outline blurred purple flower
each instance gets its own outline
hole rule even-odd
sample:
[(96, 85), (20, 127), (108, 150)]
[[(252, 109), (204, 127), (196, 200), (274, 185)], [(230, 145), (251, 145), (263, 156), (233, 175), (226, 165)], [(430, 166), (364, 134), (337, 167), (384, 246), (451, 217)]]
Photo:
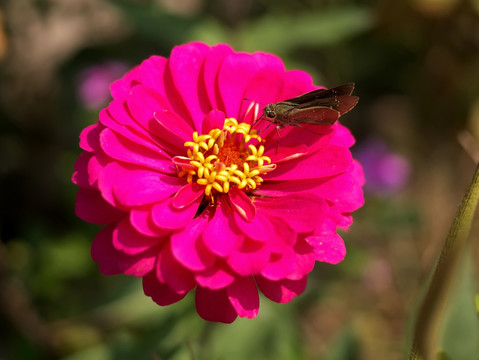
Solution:
[(93, 110), (98, 109), (106, 105), (110, 99), (110, 84), (117, 79), (125, 74), (129, 69), (127, 64), (117, 61), (108, 61), (103, 63), (102, 63), (85, 68), (78, 76), (77, 85), (78, 97), (84, 107)]
[(372, 138), (359, 145), (355, 152), (355, 156), (363, 166), (366, 180), (365, 189), (370, 192), (386, 195), (399, 191), (408, 183), (411, 172), (411, 168), (410, 164), (406, 158), (397, 153), (392, 152), (387, 144), (383, 141), (376, 138)]

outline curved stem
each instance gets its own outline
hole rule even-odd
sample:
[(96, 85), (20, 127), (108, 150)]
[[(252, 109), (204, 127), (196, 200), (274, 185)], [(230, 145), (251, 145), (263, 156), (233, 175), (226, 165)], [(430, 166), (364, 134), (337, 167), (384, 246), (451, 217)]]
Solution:
[(435, 354), (437, 347), (437, 340), (443, 311), (447, 302), (448, 295), (457, 269), (460, 258), (467, 244), (469, 232), (479, 196), (479, 165), (476, 169), (473, 179), (463, 199), (450, 229), (438, 261), (428, 290), (421, 306), (417, 319), (414, 334), (412, 349), (409, 358), (411, 360), (430, 360), (435, 359)]

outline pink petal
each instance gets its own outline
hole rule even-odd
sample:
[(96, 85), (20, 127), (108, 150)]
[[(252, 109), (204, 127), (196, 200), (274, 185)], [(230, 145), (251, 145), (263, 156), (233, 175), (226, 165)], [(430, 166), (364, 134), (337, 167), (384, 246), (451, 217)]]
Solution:
[(170, 154), (172, 149), (169, 148), (169, 143), (159, 142), (158, 140), (150, 130), (146, 130), (135, 121), (131, 116), (129, 111), (125, 106), (125, 104), (114, 101), (112, 101), (107, 109), (102, 110), (100, 113), (99, 120), (103, 125), (126, 138), (138, 144), (155, 152), (159, 149), (164, 152)]
[(74, 169), (75, 171), (72, 178), (72, 181), (74, 184), (84, 188), (90, 188), (91, 186), (88, 175), (88, 164), (91, 158), (92, 158), (92, 154), (87, 152), (82, 152), (79, 156), (74, 165)]
[(310, 245), (303, 238), (299, 238), (297, 242), (294, 247), (295, 258), (294, 262), (295, 268), (293, 272), (288, 275), (288, 279), (294, 280), (298, 280), (302, 278), (313, 270), (316, 260), (314, 252), (313, 253), (314, 248)]
[(343, 229), (341, 230), (346, 230), (352, 225), (353, 221), (352, 215), (348, 213), (346, 214), (342, 214), (342, 218), (340, 222), (338, 224), (338, 228)]
[(152, 219), (155, 225), (163, 229), (180, 229), (185, 227), (190, 222), (194, 219), (201, 201), (199, 196), (194, 202), (180, 209), (175, 208), (172, 204), (172, 200), (173, 199), (169, 198), (159, 203), (155, 204), (152, 210)]
[(209, 52), (206, 56), (203, 68), (203, 81), (201, 82), (207, 95), (211, 109), (217, 109), (222, 108), (222, 103), (220, 95), (220, 91), (217, 80), (219, 70), (226, 56), (233, 53), (233, 50), (228, 45), (222, 44), (218, 44), (218, 45), (211, 47)]
[[(188, 125), (180, 118), (170, 111), (164, 109), (159, 105), (148, 112), (148, 108), (144, 107), (146, 103), (141, 103), (137, 107), (130, 105), (133, 109), (137, 109), (139, 113), (135, 113), (138, 118), (133, 118), (130, 109), (127, 107), (126, 102), (112, 101), (107, 109), (101, 110), (99, 119), (101, 123), (115, 132), (136, 143), (155, 152), (159, 150), (169, 155), (176, 154), (180, 151), (184, 150), (184, 140), (182, 137), (191, 137), (192, 130), (181, 130), (184, 128), (188, 129)], [(134, 87), (134, 95), (138, 96), (139, 89), (143, 89), (143, 86), (139, 85)]]
[(268, 264), (261, 270), (260, 274), (264, 277), (268, 279), (273, 281), (280, 280), (293, 275), (296, 269), (296, 253), (291, 249), (284, 248), (280, 253), (272, 253), (269, 260)]
[(269, 237), (261, 242), (251, 240), (247, 240), (244, 245), (227, 259), (228, 263), (234, 271), (243, 276), (260, 273), (264, 274), (270, 278), (275, 279), (283, 278), (290, 275), (295, 269), (294, 265), (295, 257), (295, 253), (291, 250), (296, 241), (297, 235), (285, 222), (278, 218), (271, 217), (268, 221), (270, 221), (273, 231)]
[(172, 205), (178, 209), (182, 209), (194, 203), (203, 196), (204, 192), (204, 187), (195, 183), (191, 183), (193, 184), (188, 184), (182, 187), (176, 194), (173, 199)]
[(219, 197), (213, 218), (208, 223), (202, 234), (203, 241), (206, 246), (212, 253), (221, 257), (226, 257), (232, 253), (241, 246), (244, 238), (239, 229), (234, 222), (233, 216), (234, 212), (231, 208), (226, 200), (221, 197)]
[(196, 170), (196, 166), (190, 164), (191, 160), (191, 159), (187, 157), (181, 156), (176, 156), (172, 158), (172, 160), (175, 165), (175, 166), (183, 168), (185, 170)]
[(338, 146), (325, 146), (314, 153), (301, 157), (300, 161), (290, 160), (292, 161), (285, 162), (278, 166), (275, 171), (269, 173), (262, 176), (266, 180), (297, 180), (319, 178), (333, 176), (344, 172), (350, 167), (352, 160), (350, 152), (346, 149)]
[(279, 100), (282, 100), (292, 98), (308, 92), (313, 90), (316, 88), (313, 84), (313, 81), (311, 75), (303, 71), (299, 70), (291, 70), (284, 73), (284, 81), (282, 89), (282, 93), (279, 97)]
[(363, 205), (364, 201), (363, 193), (359, 184), (357, 178), (348, 173), (338, 176), (330, 179), (330, 180), (320, 184), (315, 190), (316, 194), (326, 199), (337, 207), (340, 212), (350, 212), (355, 210)]
[[(98, 180), (103, 171), (105, 166), (110, 159), (108, 156), (101, 151), (100, 151), (93, 156), (92, 156), (88, 162), (87, 166), (88, 180), (90, 186), (97, 187)], [(109, 201), (109, 199), (105, 197), (105, 200)]]
[(275, 198), (258, 198), (255, 202), (257, 208), (263, 215), (276, 217), (284, 220), (291, 228), (297, 232), (309, 232), (314, 230), (321, 217), (328, 217), (327, 213), (329, 208), (324, 200), (310, 194), (297, 194), (295, 195), (286, 196)]
[(320, 236), (321, 235), (311, 236), (306, 239), (315, 249), (316, 260), (332, 264), (336, 264), (342, 261), (346, 254), (346, 250), (344, 242), (337, 233)]
[(258, 64), (252, 56), (248, 54), (237, 53), (226, 56), (219, 71), (218, 78), (218, 86), (221, 92), (222, 100), (222, 106), (220, 107), (225, 113), (227, 117), (238, 117), (240, 107), (245, 90), (251, 80), (259, 69)]
[(168, 65), (174, 87), (179, 91), (177, 95), (181, 98), (193, 121), (194, 126), (196, 130), (200, 131), (202, 127), (201, 124), (206, 109), (209, 104), (206, 95), (202, 92), (198, 92), (198, 84), (200, 80), (200, 74), (205, 58), (209, 51), (209, 47), (201, 43), (192, 43), (181, 46), (178, 46), (172, 49)]
[(196, 308), (200, 316), (206, 320), (227, 323), (231, 323), (236, 319), (237, 315), (236, 311), (229, 300), (225, 289), (215, 291), (201, 287), (197, 287), (195, 297)]
[(340, 212), (351, 212), (362, 206), (364, 202), (364, 198), (361, 186), (361, 175), (352, 175), (350, 171), (336, 176), (322, 179), (311, 179), (291, 181), (265, 181), (255, 192), (255, 194), (268, 197), (279, 197), (298, 192), (311, 193), (318, 197), (325, 199), (330, 203), (334, 203)]
[(153, 237), (156, 236), (164, 236), (169, 232), (161, 229), (155, 225), (152, 219), (151, 210), (148, 206), (144, 208), (135, 208), (130, 211), (130, 221), (133, 227), (140, 233), (144, 235)]
[(259, 297), (257, 288), (254, 280), (252, 276), (247, 277), (236, 278), (234, 282), (227, 288), (227, 292), (229, 300), (235, 309), (237, 313), (240, 317), (254, 318), (257, 316), (259, 309)]
[(289, 126), (278, 130), (274, 127), (270, 126), (270, 122), (264, 121), (258, 124), (262, 136), (265, 140), (266, 148), (265, 154), (271, 158), (273, 163), (279, 164), (287, 161), (294, 160), (315, 152), (322, 147), (329, 145), (329, 140), (333, 135), (334, 131), (331, 126), (311, 125), (304, 124), (300, 127), (294, 126)]
[(101, 123), (97, 123), (87, 127), (81, 132), (80, 137), (80, 148), (88, 152), (92, 152), (99, 148), (99, 140), (98, 142), (100, 132), (105, 128)]
[(302, 192), (315, 194), (319, 197), (323, 198), (327, 195), (335, 195), (338, 193), (329, 194), (317, 193), (318, 189), (324, 184), (332, 180), (349, 174), (344, 173), (335, 177), (320, 179), (310, 179), (290, 181), (267, 181), (262, 183), (260, 187), (255, 190), (255, 194), (262, 196), (271, 197), (280, 197)]
[(110, 85), (110, 89), (112, 96), (115, 100), (123, 100), (128, 94), (131, 88), (134, 84), (138, 82), (139, 77), (140, 73), (140, 68), (137, 66), (131, 70), (120, 79), (114, 82)]
[(351, 169), (351, 173), (353, 177), (357, 180), (358, 184), (358, 185), (363, 186), (365, 183), (365, 175), (363, 169), (361, 165), (358, 161), (354, 160), (353, 161), (353, 165)]
[(229, 191), (229, 199), (231, 203), (234, 207), (238, 214), (245, 220), (249, 222), (253, 220), (256, 214), (256, 208), (249, 197), (242, 191), (233, 186)]
[(355, 140), (349, 129), (337, 122), (334, 126), (335, 130), (333, 134), (335, 135), (330, 139), (329, 143), (332, 145), (336, 145), (341, 146), (347, 148), (349, 148), (355, 144)]
[(261, 71), (267, 71), (268, 68), (284, 69), (284, 65), (282, 60), (278, 56), (271, 54), (259, 51), (260, 52), (254, 52), (254, 53), (250, 55), (254, 59), (257, 64), (257, 65)]
[(156, 202), (164, 199), (178, 191), (181, 187), (184, 180), (179, 178), (166, 175), (157, 172), (145, 170), (128, 170), (115, 163), (111, 163), (105, 169), (102, 180), (102, 187), (106, 187), (111, 186), (114, 195), (118, 202), (127, 207), (134, 206), (139, 206)]
[(149, 120), (153, 118), (153, 112), (160, 110), (171, 110), (168, 102), (161, 93), (156, 92), (151, 88), (142, 84), (140, 84), (135, 86), (130, 90), (129, 95), (126, 100), (126, 108), (130, 111), (132, 119), (134, 119), (144, 129), (148, 130)]
[(187, 123), (181, 119), (178, 115), (171, 111), (167, 110), (160, 110), (153, 113), (153, 119), (150, 120), (149, 127), (153, 134), (165, 142), (172, 145), (167, 147), (174, 150), (174, 154), (186, 153), (186, 149), (184, 145), (185, 141), (191, 139), (193, 131)]
[(109, 224), (117, 221), (126, 215), (126, 213), (115, 208), (104, 200), (99, 191), (82, 188), (79, 188), (76, 197), (75, 208), (75, 212), (78, 217), (85, 221), (96, 224), (103, 225)]
[(267, 246), (263, 243), (250, 240), (246, 240), (242, 247), (232, 254), (227, 260), (227, 262), (234, 272), (241, 276), (247, 276), (260, 273), (266, 266), (268, 266), (271, 253)]
[(101, 145), (106, 154), (117, 160), (135, 165), (145, 167), (165, 173), (170, 174), (174, 174), (176, 170), (173, 165), (170, 157), (163, 151), (159, 148), (154, 151), (144, 147), (108, 129), (102, 131), (100, 137)]
[[(231, 54), (225, 58), (218, 75), (218, 83), (223, 101), (223, 108), (227, 117), (232, 117), (239, 118), (241, 104), (244, 102), (245, 93), (251, 82), (258, 73), (272, 69), (280, 69), (284, 67), (281, 60), (276, 56), (260, 52), (251, 55), (242, 53)], [(277, 86), (282, 87), (280, 82)]]
[(154, 270), (143, 277), (143, 288), (145, 295), (150, 296), (154, 302), (161, 306), (166, 306), (174, 303), (184, 298), (187, 293), (178, 293), (172, 290), (169, 286), (164, 283), (158, 281)]
[(124, 100), (114, 100), (109, 103), (108, 107), (100, 111), (99, 122), (106, 127), (111, 129), (123, 135), (128, 138), (132, 138), (137, 135), (143, 130), (139, 124), (135, 121), (130, 112), (127, 106), (127, 102)]
[(305, 290), (307, 282), (307, 276), (305, 276), (299, 280), (288, 280), (288, 279), (277, 281), (272, 281), (265, 278), (261, 276), (255, 276), (256, 282), (261, 292), (269, 299), (276, 302), (281, 303), (286, 303), (292, 300), (294, 297), (299, 295)]
[(269, 220), (271, 223), (276, 235), (268, 240), (267, 244), (273, 252), (281, 253), (282, 251), (291, 249), (296, 242), (297, 238), (297, 232), (292, 229), (288, 222), (286, 222), (282, 216), (280, 217), (269, 216)]
[[(120, 206), (115, 198), (113, 194), (113, 187), (114, 183), (112, 178), (110, 175), (115, 175), (118, 173), (118, 169), (119, 165), (111, 162), (110, 158), (102, 152), (97, 154), (90, 160), (89, 165), (89, 176), (91, 181), (92, 176), (97, 176), (96, 183), (98, 188), (101, 192), (102, 197), (109, 203), (114, 206), (125, 210), (129, 209)], [(90, 172), (90, 164), (92, 168)]]
[(139, 77), (140, 75), (140, 82), (150, 88), (155, 90), (159, 94), (164, 97), (166, 92), (164, 86), (163, 80), (167, 64), (169, 60), (163, 57), (154, 55), (147, 59), (142, 62), (140, 66)]
[(180, 264), (172, 254), (171, 245), (172, 244), (168, 243), (161, 249), (161, 252), (158, 257), (156, 272), (159, 281), (166, 283), (175, 293), (187, 293), (196, 286), (196, 283), (192, 272)]
[(150, 89), (142, 85), (138, 85), (133, 88), (127, 100), (128, 108), (131, 112), (133, 118), (146, 130), (161, 139), (162, 143), (166, 140), (173, 143), (176, 147), (183, 148), (183, 144), (186, 139), (190, 138), (193, 131), (190, 125), (172, 111), (169, 107), (169, 105), (159, 94), (155, 93)]
[(112, 241), (114, 226), (110, 226), (103, 229), (95, 238), (92, 244), (91, 255), (94, 261), (99, 263), (100, 272), (105, 275), (115, 275), (121, 273), (138, 277), (143, 276), (152, 270), (154, 266), (156, 257), (155, 251), (151, 250), (135, 255), (128, 255), (115, 249), (112, 243)]
[(135, 255), (143, 252), (166, 241), (166, 238), (160, 236), (154, 237), (146, 236), (139, 233), (131, 224), (128, 218), (126, 217), (117, 224), (112, 234), (112, 243), (115, 249), (119, 250), (128, 255)]
[(285, 71), (284, 64), (280, 61), (270, 64), (253, 76), (247, 86), (243, 95), (244, 98), (254, 101), (260, 104), (267, 104), (279, 101), (280, 100), (285, 100), (285, 98), (280, 99), (278, 96), (281, 94), (283, 85), (281, 80), (275, 80), (277, 79), (281, 79)]
[(235, 212), (235, 220), (237, 225), (243, 233), (252, 239), (264, 242), (269, 241), (267, 240), (274, 236), (277, 236), (272, 224), (269, 219), (259, 212), (256, 215), (253, 220), (254, 221), (249, 222), (245, 221), (239, 214), (238, 212)]
[(225, 115), (222, 111), (216, 110), (211, 110), (205, 117), (202, 124), (202, 132), (203, 134), (207, 134), (213, 129), (223, 129), (224, 124), (225, 120)]
[(176, 259), (183, 265), (189, 269), (196, 271), (204, 270), (214, 264), (215, 258), (204, 245), (201, 239), (201, 235), (208, 221), (208, 215), (204, 213), (191, 221), (189, 223), (182, 231), (172, 235), (171, 240), (172, 251)]
[(195, 277), (197, 282), (199, 286), (213, 290), (216, 290), (224, 288), (230, 285), (234, 281), (235, 277), (227, 271), (217, 264), (203, 271), (196, 273)]

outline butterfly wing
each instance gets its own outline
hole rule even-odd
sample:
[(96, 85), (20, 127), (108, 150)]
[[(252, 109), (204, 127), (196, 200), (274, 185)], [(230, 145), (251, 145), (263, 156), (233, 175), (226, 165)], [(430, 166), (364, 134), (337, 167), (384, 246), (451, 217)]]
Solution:
[(359, 98), (351, 95), (354, 89), (354, 83), (347, 83), (334, 88), (328, 89), (318, 89), (294, 98), (283, 101), (284, 104), (295, 105), (295, 109), (305, 109), (311, 107), (327, 107), (332, 109), (338, 111), (341, 115), (351, 110), (358, 102)]
[(301, 108), (303, 109), (295, 108), (293, 109), (286, 114), (284, 121), (279, 121), (287, 125), (297, 126), (300, 124), (327, 125), (332, 125), (337, 121), (341, 114), (339, 111), (329, 108), (330, 107), (314, 106), (316, 107)]

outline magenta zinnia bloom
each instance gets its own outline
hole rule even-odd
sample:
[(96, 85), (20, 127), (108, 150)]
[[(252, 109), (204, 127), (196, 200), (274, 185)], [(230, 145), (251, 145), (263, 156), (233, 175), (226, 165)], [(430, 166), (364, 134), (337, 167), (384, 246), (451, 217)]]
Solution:
[(346, 229), (352, 222), (350, 213), (362, 205), (362, 170), (349, 151), (354, 139), (346, 128), (338, 123), (331, 126), (314, 126), (313, 132), (294, 126), (281, 129), (279, 139), (275, 127), (261, 121), (252, 129), (251, 125), (258, 118), (264, 104), (287, 99), (315, 89), (308, 74), (298, 70), (286, 71), (279, 57), (264, 53), (236, 53), (227, 45), (210, 46), (200, 43), (192, 43), (173, 48), (170, 58), (153, 56), (111, 85), (112, 101), (100, 114), (99, 122), (82, 131), (80, 145), (84, 152), (77, 161), (73, 180), (79, 187), (76, 203), (76, 214), (86, 221), (107, 226), (94, 238), (92, 256), (105, 276), (122, 273), (143, 278), (144, 292), (160, 305), (173, 304), (195, 288), (196, 311), (205, 319), (230, 323), (238, 316), (254, 318), (259, 310), (259, 290), (268, 298), (281, 304), (304, 292), (308, 276), (317, 261), (336, 264), (345, 257), (345, 246), (336, 229)]

